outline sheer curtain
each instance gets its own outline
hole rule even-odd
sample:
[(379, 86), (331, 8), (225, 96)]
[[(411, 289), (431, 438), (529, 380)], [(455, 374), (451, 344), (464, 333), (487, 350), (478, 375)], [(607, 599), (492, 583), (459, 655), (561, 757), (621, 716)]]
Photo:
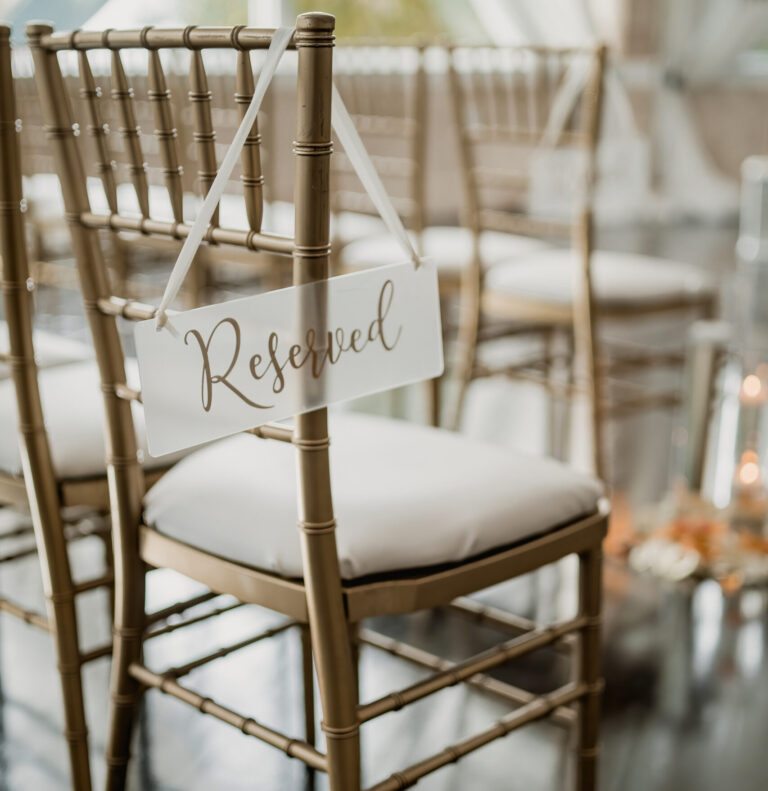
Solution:
[(738, 191), (736, 183), (719, 172), (703, 147), (686, 94), (689, 85), (726, 74), (740, 53), (760, 42), (768, 32), (768, 3), (764, 0), (665, 0), (661, 58), (663, 68), (657, 91), (654, 117), (655, 161), (659, 187), (673, 208), (700, 217), (714, 218), (735, 213), (738, 203)]

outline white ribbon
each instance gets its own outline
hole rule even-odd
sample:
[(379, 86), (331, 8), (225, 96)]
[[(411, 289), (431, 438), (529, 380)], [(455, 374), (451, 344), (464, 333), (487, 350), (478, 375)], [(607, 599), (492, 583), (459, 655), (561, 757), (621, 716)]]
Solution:
[[(217, 207), (279, 63), (294, 33), (294, 28), (282, 27), (275, 31), (256, 85), (252, 99), (181, 250), (171, 273), (155, 317), (157, 331), (166, 326), (173, 333), (173, 328), (168, 322), (167, 309), (178, 294)], [(334, 84), (332, 98), (332, 120), (333, 126), (363, 186), (388, 229), (401, 244), (408, 257), (417, 267), (421, 261), (380, 179), (338, 91)]]

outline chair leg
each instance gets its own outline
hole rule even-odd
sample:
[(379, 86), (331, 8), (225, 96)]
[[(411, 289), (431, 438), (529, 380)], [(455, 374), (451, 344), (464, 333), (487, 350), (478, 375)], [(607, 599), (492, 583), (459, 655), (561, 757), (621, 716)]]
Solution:
[(441, 384), (442, 380), (439, 376), (427, 382), (428, 392), (428, 411), (427, 416), (428, 424), (434, 427), (439, 427), (441, 422), (440, 420), (441, 404)]
[(547, 419), (547, 452), (550, 457), (560, 459), (562, 440), (560, 433), (560, 412), (562, 408), (561, 398), (557, 395), (557, 366), (554, 359), (555, 347), (555, 329), (549, 328), (542, 333), (542, 339), (544, 350), (546, 373)]
[(452, 430), (459, 431), (467, 392), (475, 370), (480, 320), (480, 287), (479, 276), (473, 272), (469, 284), (465, 281), (462, 286), (462, 297), (457, 342), (457, 356), (456, 373), (458, 384), (454, 407), (447, 424)]
[(74, 597), (71, 589), (69, 593), (55, 592), (49, 599), (49, 605), (57, 654), (58, 666), (62, 691), (65, 722), (65, 736), (68, 744), (73, 786), (76, 791), (90, 791), (91, 785), (87, 728), (84, 707), (81, 667)]
[(115, 602), (114, 575), (115, 568), (114, 563), (114, 556), (111, 532), (108, 532), (100, 536), (103, 543), (103, 549), (105, 569), (107, 572), (112, 574), (113, 580), (111, 584), (107, 587), (108, 617), (111, 626), (114, 620)]
[(360, 791), (360, 744), (359, 729), (355, 728), (354, 732), (334, 734), (326, 726), (327, 751), (329, 767), (329, 783), (330, 791)]
[(354, 677), (354, 688), (358, 704), (360, 699), (360, 671), (359, 667), (360, 651), (359, 633), (360, 623), (349, 623), (350, 642), (352, 657)]
[(304, 698), (305, 732), (305, 737), (308, 744), (314, 745), (316, 741), (315, 724), (314, 685), (314, 675), (310, 629), (307, 624), (302, 624), (300, 630), (302, 653), (302, 675)]
[[(361, 791), (361, 765), (359, 724), (354, 710), (358, 700), (356, 642), (350, 638), (348, 645), (348, 655), (339, 657), (339, 662), (332, 667), (328, 666), (327, 655), (323, 656), (323, 637), (313, 630), (313, 639), (317, 642), (315, 654), (318, 659), (318, 678), (323, 711), (322, 728), (326, 737), (329, 787), (331, 791)], [(348, 633), (352, 635), (355, 625), (347, 624)]]
[[(141, 660), (144, 619), (144, 585), (142, 580), (137, 584), (129, 584), (126, 588), (132, 592), (127, 597), (125, 587), (119, 579), (116, 591), (117, 606), (115, 612), (112, 669), (110, 696), (111, 701), (109, 727), (106, 752), (107, 772), (106, 791), (122, 791), (126, 785), (128, 763), (130, 756), (132, 734), (142, 692), (141, 686), (129, 673), (130, 664)], [(138, 573), (143, 577), (145, 572), (141, 569)]]
[[(305, 561), (305, 576), (312, 643), (323, 714), (322, 728), (326, 738), (329, 787), (331, 791), (360, 791), (360, 739), (354, 664), (348, 624), (345, 617), (342, 598), (324, 595), (327, 587), (341, 589), (338, 567), (338, 557), (333, 530), (308, 528), (305, 523), (301, 534)], [(312, 572), (319, 567), (324, 569), (324, 575), (316, 575)], [(319, 459), (319, 452), (313, 451), (310, 459)]]
[(580, 703), (577, 766), (577, 791), (595, 791), (597, 784), (597, 765), (600, 707), (601, 700), (600, 641), (600, 621), (602, 590), (602, 553), (599, 545), (580, 555), (580, 611), (587, 617), (588, 621), (582, 632), (580, 643), (580, 678), (587, 686), (587, 693)]

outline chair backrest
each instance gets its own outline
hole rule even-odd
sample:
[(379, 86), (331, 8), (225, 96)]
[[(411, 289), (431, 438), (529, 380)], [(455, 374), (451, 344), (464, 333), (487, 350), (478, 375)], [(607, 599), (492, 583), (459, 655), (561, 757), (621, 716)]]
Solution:
[[(336, 47), (335, 82), (389, 194), (406, 227), (419, 234), (424, 229), (424, 162), (427, 96), (424, 66), (425, 45), (421, 43), (373, 42), (360, 41)], [(337, 212), (350, 211), (379, 216), (342, 148), (336, 147), (332, 163), (332, 211)]]
[[(83, 114), (84, 127), (79, 131), (90, 139), (84, 161), (87, 177), (103, 180), (107, 200), (115, 200), (114, 171), (133, 167), (132, 152), (120, 130), (123, 126), (120, 107), (113, 101), (100, 101), (112, 93), (111, 65), (108, 51), (96, 51), (96, 56), (86, 62), (76, 56), (61, 65), (70, 96), (79, 96), (89, 111)], [(195, 127), (195, 109), (188, 97), (191, 88), (188, 74), (191, 58), (187, 57), (172, 57), (162, 66), (171, 104), (172, 116), (177, 123), (177, 144), (175, 148), (183, 192), (187, 194), (204, 195), (209, 179), (199, 173), (201, 162)], [(208, 66), (207, 80), (210, 90), (217, 160), (221, 158), (238, 125), (253, 77), (244, 56), (233, 52), (221, 53), (225, 58)], [(168, 153), (162, 136), (157, 134), (158, 98), (149, 83), (145, 60), (136, 61), (137, 51), (130, 51), (124, 67), (134, 94), (133, 108), (136, 125), (142, 131), (141, 148), (149, 186), (165, 186)], [(23, 75), (15, 77), (17, 106), (24, 132), (21, 138), (22, 171), (25, 176), (56, 173), (32, 74), (27, 75), (27, 58), (21, 58)], [(228, 192), (238, 192), (243, 178), (253, 178), (260, 188), (271, 161), (260, 139), (259, 128), (269, 124), (273, 116), (270, 104), (271, 93), (263, 103), (250, 145), (253, 158), (253, 173), (235, 172)], [(252, 214), (251, 226), (260, 230), (258, 204), (249, 209)]]
[(554, 49), (524, 46), (511, 48), (457, 47), (451, 50), (449, 74), (460, 145), (460, 160), (464, 193), (464, 223), (475, 231), (494, 230), (541, 237), (566, 238), (575, 232), (580, 236), (591, 220), (591, 199), (599, 125), (604, 49)]
[(21, 454), (25, 483), (36, 524), (43, 532), (40, 548), (47, 590), (51, 589), (49, 574), (68, 574), (66, 553), (63, 547), (63, 532), (57, 483), (43, 416), (33, 342), (33, 306), (23, 213), (21, 154), (19, 140), (21, 128), (18, 119), (11, 63), (10, 27), (0, 25), (0, 256), (2, 260), (2, 289), (9, 340), (9, 353), (1, 355), (9, 365), (15, 389), (21, 446)]
[[(138, 528), (144, 485), (130, 405), (141, 397), (126, 385), (125, 361), (117, 323), (118, 317), (135, 320), (154, 317), (155, 308), (114, 297), (99, 244), (98, 229), (127, 229), (151, 236), (184, 239), (191, 229), (181, 217), (182, 190), (176, 124), (162, 64), (166, 50), (188, 51), (190, 60), (190, 94), (201, 178), (213, 179), (216, 172), (212, 103), (203, 54), (211, 48), (236, 53), (238, 64), (238, 96), (231, 101), (243, 111), (254, 89), (248, 53), (269, 47), (273, 32), (245, 27), (87, 31), (55, 34), (49, 25), (35, 23), (26, 26), (42, 108), (57, 163), (87, 315), (101, 377), (107, 428), (107, 464), (113, 508), (113, 531), (121, 544), (118, 556), (128, 575), (136, 562)], [(252, 226), (250, 231), (222, 228), (215, 216), (202, 244), (226, 244), (293, 257), (293, 281), (296, 285), (328, 278), (329, 253), (329, 163), (331, 155), (331, 89), (334, 18), (323, 13), (301, 14), (291, 46), (298, 51), (297, 120), (293, 146), (295, 157), (295, 238), (259, 232), (261, 197), (257, 130), (253, 128), (241, 158), (243, 197)], [(102, 127), (102, 105), (109, 98), (92, 90), (88, 55), (95, 50), (108, 50), (111, 60), (111, 101), (116, 104), (130, 167), (125, 171), (115, 170), (100, 152), (106, 190), (126, 176), (132, 181), (142, 213), (137, 216), (119, 208), (107, 214), (94, 214), (89, 203), (82, 135), (78, 135), (59, 59), (60, 53), (75, 52), (80, 65), (85, 107), (99, 153), (104, 140), (115, 133)], [(308, 587), (314, 578), (325, 591), (340, 583), (335, 547), (328, 455), (327, 415), (325, 409), (297, 416), (290, 437), (298, 452), (300, 524), (320, 548), (307, 554)], [(147, 71), (148, 96), (153, 103), (165, 183), (174, 212), (173, 221), (153, 219), (147, 199), (147, 169), (144, 163), (141, 132), (135, 120), (135, 95), (123, 64), (123, 53), (128, 50), (143, 52)]]

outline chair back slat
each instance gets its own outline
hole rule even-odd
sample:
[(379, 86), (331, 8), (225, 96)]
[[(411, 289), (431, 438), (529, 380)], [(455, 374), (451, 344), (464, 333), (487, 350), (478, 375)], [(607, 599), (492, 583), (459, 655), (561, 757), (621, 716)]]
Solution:
[(141, 130), (136, 120), (133, 103), (134, 99), (134, 92), (127, 77), (119, 49), (114, 49), (111, 56), (112, 86), (112, 97), (116, 102), (119, 113), (120, 123), (120, 134), (123, 139), (129, 159), (129, 170), (134, 187), (140, 211), (143, 217), (149, 217), (149, 196), (147, 176), (147, 166), (143, 155), (141, 143)]
[(147, 87), (147, 95), (154, 108), (155, 128), (154, 132), (158, 142), (166, 185), (174, 221), (178, 223), (183, 221), (183, 193), (182, 178), (183, 168), (180, 162), (178, 143), (178, 133), (173, 117), (173, 110), (170, 90), (167, 84), (159, 51), (153, 48), (149, 53)]
[(117, 193), (114, 160), (109, 150), (108, 127), (102, 118), (100, 104), (102, 94), (100, 89), (96, 84), (86, 51), (79, 51), (78, 56), (78, 64), (80, 76), (80, 94), (87, 108), (89, 118), (88, 132), (94, 142), (97, 167), (109, 209), (113, 213), (117, 213)]
[[(211, 109), (211, 96), (202, 50), (196, 49), (191, 52), (189, 79), (189, 97), (193, 111), (194, 135), (198, 165), (198, 182), (202, 195), (206, 195), (216, 177), (217, 165), (215, 146), (216, 134), (214, 130)], [(219, 226), (219, 212), (217, 207), (210, 224), (214, 227)]]
[[(261, 163), (261, 136), (259, 130), (259, 122), (257, 116), (246, 140), (241, 155), (241, 179), (244, 195), (246, 212), (250, 229), (254, 231), (260, 231), (263, 215), (263, 191), (264, 179)], [(248, 51), (242, 50), (237, 55), (235, 101), (239, 108), (239, 118), (242, 122), (254, 92), (254, 83), (250, 55)]]

